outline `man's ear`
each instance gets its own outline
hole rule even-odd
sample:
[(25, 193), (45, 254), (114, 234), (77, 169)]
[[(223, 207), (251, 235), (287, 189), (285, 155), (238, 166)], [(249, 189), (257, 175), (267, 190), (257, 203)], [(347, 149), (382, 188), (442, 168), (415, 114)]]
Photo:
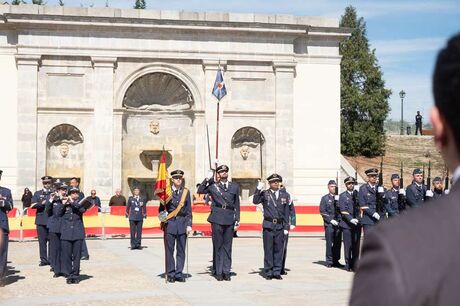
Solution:
[(434, 136), (434, 140), (436, 145), (439, 151), (440, 150), (446, 147), (448, 142), (447, 131), (444, 118), (439, 111), (439, 109), (435, 106), (434, 106), (431, 111), (431, 120), (433, 128)]

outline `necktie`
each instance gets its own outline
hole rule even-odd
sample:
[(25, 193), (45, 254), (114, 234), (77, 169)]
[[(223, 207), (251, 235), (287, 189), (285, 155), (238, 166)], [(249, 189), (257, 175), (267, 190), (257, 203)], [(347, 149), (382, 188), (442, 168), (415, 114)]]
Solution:
[(179, 191), (177, 188), (175, 191), (175, 195), (178, 195)]

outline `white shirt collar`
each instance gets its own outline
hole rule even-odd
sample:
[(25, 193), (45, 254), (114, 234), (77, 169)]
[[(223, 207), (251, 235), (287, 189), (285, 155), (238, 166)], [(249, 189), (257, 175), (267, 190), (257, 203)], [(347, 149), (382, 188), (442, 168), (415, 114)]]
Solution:
[(173, 191), (180, 190), (180, 188), (176, 188), (173, 184), (172, 189)]
[(349, 191), (347, 188), (347, 192), (351, 195), (353, 194), (353, 191)]
[(453, 184), (455, 184), (459, 182), (460, 180), (460, 166), (458, 166), (455, 170), (453, 174), (452, 180)]

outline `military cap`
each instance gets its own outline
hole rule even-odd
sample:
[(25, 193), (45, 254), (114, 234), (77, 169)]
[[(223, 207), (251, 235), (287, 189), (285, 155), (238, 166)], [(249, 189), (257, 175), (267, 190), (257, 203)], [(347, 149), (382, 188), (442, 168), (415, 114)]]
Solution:
[(44, 176), (40, 179), (44, 182), (47, 181), (51, 181), (54, 179), (50, 176)]
[(170, 173), (171, 177), (183, 177), (184, 175), (184, 171), (178, 169), (176, 170), (175, 170)]
[(401, 179), (400, 178), (399, 174), (392, 174), (391, 176), (391, 180), (397, 179)]
[(226, 165), (221, 165), (217, 167), (216, 172), (218, 173), (224, 171), (228, 172), (229, 171), (229, 167)]
[(267, 181), (269, 182), (273, 182), (276, 181), (282, 182), (282, 177), (279, 175), (275, 173), (267, 177)]
[(75, 187), (71, 187), (69, 190), (70, 195), (72, 193), (79, 193), (80, 192), (79, 188)]
[(355, 184), (355, 179), (353, 177), (349, 176), (345, 178), (344, 181), (345, 184), (351, 183)]
[(419, 174), (423, 174), (423, 171), (419, 168), (417, 168), (413, 170), (413, 175)]
[(68, 189), (69, 186), (64, 183), (61, 183), (57, 185), (57, 188), (60, 189)]
[(136, 189), (140, 190), (140, 187), (136, 185), (136, 186), (133, 187), (133, 190), (137, 190)]
[(337, 185), (336, 181), (334, 180), (329, 180), (328, 185), (328, 186), (331, 185)]
[(436, 182), (442, 182), (442, 179), (440, 177), (436, 177), (433, 179), (433, 183)]
[(365, 172), (366, 175), (369, 176), (373, 175), (377, 175), (379, 171), (378, 170), (377, 168), (369, 168), (371, 169), (367, 169)]

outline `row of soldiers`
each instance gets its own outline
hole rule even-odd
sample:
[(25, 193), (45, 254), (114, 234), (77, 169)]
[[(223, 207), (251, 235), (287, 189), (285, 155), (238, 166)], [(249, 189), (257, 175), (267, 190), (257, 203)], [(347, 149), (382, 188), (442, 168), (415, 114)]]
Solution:
[[(344, 267), (348, 271), (354, 271), (359, 256), (361, 236), (361, 231), (365, 234), (378, 223), (387, 218), (395, 217), (406, 210), (419, 207), (426, 201), (434, 197), (439, 197), (449, 192), (443, 189), (441, 178), (437, 177), (433, 179), (433, 191), (424, 184), (424, 172), (420, 169), (414, 169), (412, 183), (405, 189), (401, 187), (401, 177), (397, 174), (391, 174), (391, 188), (385, 189), (381, 181), (382, 174), (379, 178), (379, 170), (374, 167), (365, 171), (367, 182), (358, 188), (356, 178), (348, 177), (344, 179), (346, 190), (339, 195), (336, 181), (330, 180), (328, 184), (329, 193), (322, 197), (320, 203), (320, 210), (324, 223), (326, 243), (326, 267)], [(344, 246), (345, 266), (339, 263), (342, 241)]]

